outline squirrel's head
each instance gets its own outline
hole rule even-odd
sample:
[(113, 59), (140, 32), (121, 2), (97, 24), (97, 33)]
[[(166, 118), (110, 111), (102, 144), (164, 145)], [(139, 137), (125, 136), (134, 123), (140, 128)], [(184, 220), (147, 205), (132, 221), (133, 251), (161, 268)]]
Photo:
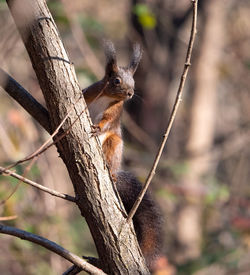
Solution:
[(117, 62), (115, 49), (113, 44), (110, 40), (105, 43), (105, 53), (107, 61), (106, 66), (104, 79), (108, 82), (106, 87), (103, 94), (105, 94), (119, 100), (126, 100), (131, 98), (134, 94), (134, 80), (133, 76), (139, 64), (142, 54), (141, 48), (139, 44), (135, 44), (133, 48), (133, 52), (130, 63), (127, 67), (122, 67), (118, 66)]

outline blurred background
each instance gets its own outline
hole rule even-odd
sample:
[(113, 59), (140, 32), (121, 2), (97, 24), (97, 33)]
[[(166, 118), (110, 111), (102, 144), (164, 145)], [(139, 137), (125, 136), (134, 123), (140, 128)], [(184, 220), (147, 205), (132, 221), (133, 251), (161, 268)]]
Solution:
[[(165, 221), (165, 253), (179, 275), (234, 274), (241, 275), (250, 274), (250, 188), (249, 183), (250, 169), (250, 76), (250, 2), (246, 0), (199, 0), (198, 21), (198, 31), (192, 58), (192, 64), (184, 90), (184, 96), (163, 155), (152, 184), (151, 189), (162, 209)], [(143, 59), (136, 73), (136, 95), (127, 103), (123, 118), (125, 144), (123, 169), (132, 171), (144, 182), (148, 174), (166, 126), (174, 101), (184, 64), (192, 17), (191, 0), (124, 1), (108, 0), (75, 1), (47, 1), (71, 60), (74, 64), (81, 87), (86, 87), (103, 76), (105, 61), (102, 43), (104, 38), (111, 39), (116, 45), (119, 63), (126, 66), (129, 61), (133, 43), (139, 41), (144, 49)], [(0, 176), (0, 216), (17, 216), (17, 218), (4, 223), (47, 237), (79, 255), (97, 256), (90, 233), (77, 208), (70, 203), (53, 197), (21, 183), (14, 194), (10, 196), (18, 182), (12, 178)], [(15, 102), (0, 87), (0, 166), (6, 166), (33, 152), (48, 138), (48, 134)], [(67, 261), (37, 246), (10, 236), (0, 235), (0, 273), (6, 275), (61, 274), (70, 265)], [(5, 2), (0, 0), (0, 65), (40, 102), (44, 105), (44, 99), (23, 44)], [(32, 167), (27, 177), (53, 189), (73, 195), (73, 190), (65, 168), (55, 149), (51, 147)], [(26, 165), (17, 166), (17, 173), (23, 173)]]

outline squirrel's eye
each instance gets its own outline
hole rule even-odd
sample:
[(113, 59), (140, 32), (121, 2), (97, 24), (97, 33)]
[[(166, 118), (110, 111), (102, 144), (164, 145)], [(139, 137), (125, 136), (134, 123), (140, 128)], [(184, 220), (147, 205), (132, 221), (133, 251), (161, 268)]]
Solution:
[(117, 85), (119, 85), (121, 83), (121, 79), (119, 78), (115, 78), (114, 80), (114, 84)]

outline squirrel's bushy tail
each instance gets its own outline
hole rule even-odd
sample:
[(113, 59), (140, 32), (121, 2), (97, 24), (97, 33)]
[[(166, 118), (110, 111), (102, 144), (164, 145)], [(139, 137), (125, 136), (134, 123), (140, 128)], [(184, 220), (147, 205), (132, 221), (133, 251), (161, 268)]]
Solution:
[[(152, 270), (156, 260), (162, 255), (163, 233), (163, 225), (162, 216), (160, 210), (155, 201), (151, 197), (149, 192), (147, 192), (144, 197), (133, 218), (133, 221), (138, 241), (147, 264), (150, 270)], [(124, 171), (119, 171), (117, 179), (117, 188), (126, 210), (128, 213), (130, 211), (141, 190), (142, 186), (141, 182), (132, 174)]]

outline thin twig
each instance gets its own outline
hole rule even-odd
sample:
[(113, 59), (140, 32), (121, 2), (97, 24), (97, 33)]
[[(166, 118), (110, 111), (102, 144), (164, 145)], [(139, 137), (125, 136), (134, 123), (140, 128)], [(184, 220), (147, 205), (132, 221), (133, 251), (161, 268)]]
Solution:
[[(33, 186), (51, 194), (49, 190), (55, 194), (52, 194), (52, 195), (66, 199), (65, 196), (69, 197), (68, 198), (68, 200), (75, 201), (75, 198), (72, 197), (64, 194), (60, 194), (60, 193), (51, 189), (45, 187), (29, 180), (9, 170), (17, 165), (38, 157), (40, 155), (47, 150), (53, 145), (60, 141), (62, 138), (66, 136), (72, 127), (80, 117), (85, 111), (87, 107), (85, 107), (77, 118), (73, 122), (66, 131), (57, 137), (52, 143), (48, 144), (59, 131), (62, 126), (68, 117), (70, 113), (75, 105), (82, 97), (82, 95), (72, 107), (64, 118), (55, 130), (50, 137), (40, 148), (30, 155), (4, 168), (0, 166), (0, 173), (7, 174), (8, 174), (19, 179), (24, 182), (32, 185), (31, 182), (33, 183)], [(95, 97), (93, 101), (97, 100), (102, 94), (108, 83), (107, 81), (99, 94)], [(19, 183), (15, 188), (14, 190), (8, 198), (15, 192), (18, 187)]]
[(23, 177), (23, 176), (16, 174), (16, 173), (9, 170), (5, 168), (0, 166), (0, 174), (6, 174), (15, 178), (38, 189), (50, 194), (57, 197), (73, 202), (77, 201), (76, 200), (75, 198), (69, 195), (58, 192), (54, 190), (41, 185), (35, 182)]
[(15, 236), (24, 240), (27, 240), (37, 244), (44, 247), (49, 250), (61, 256), (90, 274), (102, 275), (106, 274), (101, 270), (90, 264), (86, 261), (82, 259), (78, 256), (70, 252), (64, 248), (54, 242), (42, 237), (13, 227), (7, 226), (0, 224), (0, 233)]
[[(53, 143), (53, 138), (59, 131), (61, 127), (62, 127), (66, 120), (68, 118), (70, 113), (73, 109), (75, 105), (76, 104), (78, 103), (81, 98), (82, 100), (82, 96), (80, 96), (76, 103), (72, 105), (72, 106), (65, 117), (63, 119), (51, 135), (36, 151), (24, 158), (12, 164), (5, 168), (8, 169), (10, 169), (14, 167), (19, 164), (23, 163), (32, 159), (35, 157), (37, 157), (40, 155), (57, 142), (61, 140), (66, 134), (65, 134), (74, 124), (79, 118), (84, 111), (87, 109), (85, 108), (77, 118), (67, 130), (67, 131), (57, 137), (55, 141)], [(48, 143), (52, 141), (52, 143), (50, 144)]]
[[(14, 187), (12, 191), (8, 196), (8, 197), (4, 199), (1, 202), (0, 200), (0, 205), (3, 205), (4, 204), (14, 195), (18, 188), (21, 182), (20, 180), (19, 180), (15, 187)], [(33, 165), (37, 159), (38, 158), (34, 158), (25, 169), (22, 175), (22, 177), (26, 178), (27, 175)]]
[[(72, 266), (63, 273), (62, 275), (75, 275), (82, 271), (81, 270), (78, 266), (74, 265)], [(93, 265), (98, 268), (101, 266), (100, 260), (96, 258), (92, 257), (90, 257), (82, 256), (83, 259), (87, 260), (87, 262)]]
[(0, 217), (0, 221), (7, 221), (16, 219), (18, 216), (16, 215), (12, 215), (14, 216), (10, 216)]
[(152, 167), (150, 172), (142, 189), (127, 218), (127, 222), (130, 223), (145, 194), (151, 182), (162, 154), (165, 145), (167, 140), (175, 118), (178, 108), (182, 98), (183, 89), (188, 71), (190, 66), (191, 66), (191, 56), (195, 37), (196, 33), (197, 17), (197, 12), (198, 0), (191, 0), (193, 7), (193, 15), (192, 24), (189, 43), (188, 46), (186, 58), (182, 75), (180, 81), (180, 82), (175, 101), (171, 114), (170, 118), (168, 122), (167, 128), (164, 135), (163, 134), (163, 139), (160, 145)]
[[(38, 102), (33, 98), (31, 94), (27, 91), (17, 82), (3, 70), (0, 67), (0, 85), (5, 89), (7, 93), (17, 101), (37, 122), (39, 122), (44, 129), (51, 133), (51, 127), (50, 123), (49, 114), (47, 110)], [(5, 168), (10, 169), (17, 165), (29, 160), (37, 156), (38, 156), (54, 144), (55, 142), (47, 146), (46, 146), (53, 138), (57, 134), (76, 104), (82, 99), (82, 94), (74, 105), (71, 108), (67, 114), (48, 139), (37, 151)], [(80, 115), (87, 109), (85, 107)], [(58, 138), (57, 141), (58, 142), (61, 138)], [(62, 136), (63, 137), (66, 135)]]
[[(76, 103), (77, 104), (78, 103), (81, 98), (82, 100), (82, 96), (80, 96), (80, 97), (76, 102), (70, 109), (67, 114), (55, 130), (49, 138), (49, 139), (42, 144), (36, 151), (24, 158), (12, 164), (5, 168), (6, 170), (14, 167), (19, 164), (23, 163), (41, 155), (44, 152), (50, 148), (50, 147), (58, 142), (67, 135), (72, 127), (86, 110), (87, 108), (87, 106), (85, 107), (73, 122), (66, 130), (65, 132), (60, 135), (53, 141), (53, 137), (58, 133), (63, 124), (64, 124), (70, 113), (73, 109)], [(109, 82), (106, 82), (103, 88), (98, 95), (94, 98), (93, 102), (89, 103), (91, 104), (101, 96), (108, 83)], [(49, 143), (52, 139), (52, 141), (49, 145)]]

